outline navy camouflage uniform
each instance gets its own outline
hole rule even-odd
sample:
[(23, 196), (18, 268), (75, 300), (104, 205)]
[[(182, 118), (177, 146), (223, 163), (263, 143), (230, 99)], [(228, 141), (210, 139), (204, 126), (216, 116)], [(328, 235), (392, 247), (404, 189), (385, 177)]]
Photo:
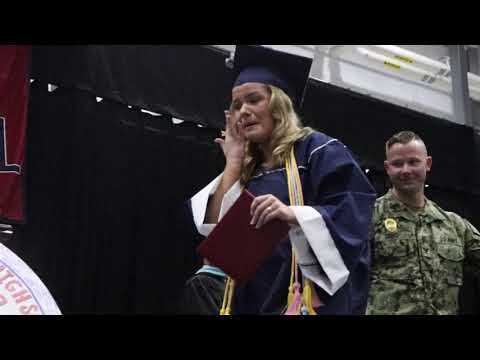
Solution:
[(466, 220), (454, 213), (445, 211), (432, 201), (425, 198), (425, 208), (418, 212), (414, 212), (396, 199), (391, 190), (376, 201), (370, 234), (374, 256), (371, 274), (371, 286), (367, 310), (367, 314), (412, 315), (428, 315), (458, 314), (458, 294), (463, 281), (463, 269), (466, 264), (478, 274), (480, 270), (480, 233)]

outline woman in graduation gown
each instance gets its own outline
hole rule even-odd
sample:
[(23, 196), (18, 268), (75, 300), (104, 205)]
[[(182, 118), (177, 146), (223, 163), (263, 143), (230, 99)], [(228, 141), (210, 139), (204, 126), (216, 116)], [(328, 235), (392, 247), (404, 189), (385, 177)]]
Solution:
[[(369, 286), (370, 251), (368, 239), (368, 230), (376, 195), (374, 190), (347, 147), (338, 140), (327, 135), (302, 126), (294, 108), (299, 105), (308, 79), (312, 60), (259, 46), (237, 46), (234, 61), (234, 81), (231, 107), (226, 113), (226, 139), (215, 139), (222, 147), (226, 160), (225, 171), (191, 199), (194, 221), (200, 234), (207, 236), (245, 188), (255, 196), (251, 209), (253, 225), (259, 227), (275, 219), (285, 221), (291, 226), (288, 239), (279, 243), (272, 256), (265, 261), (252, 279), (235, 288), (232, 305), (232, 314), (279, 314), (285, 311), (291, 274), (292, 247), (293, 248), (301, 274), (313, 284), (313, 292), (318, 299), (315, 310), (317, 314), (364, 314)], [(304, 206), (290, 206), (288, 187), (284, 163), (293, 145), (303, 192)]]

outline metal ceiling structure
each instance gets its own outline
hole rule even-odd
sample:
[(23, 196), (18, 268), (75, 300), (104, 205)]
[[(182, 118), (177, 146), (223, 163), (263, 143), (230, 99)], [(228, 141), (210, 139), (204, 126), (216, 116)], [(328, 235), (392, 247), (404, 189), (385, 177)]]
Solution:
[[(480, 133), (480, 58), (478, 45), (262, 45), (282, 51), (313, 58), (311, 78), (336, 85), (346, 89), (437, 117), (476, 128)], [(235, 45), (213, 45), (222, 49), (234, 53)]]

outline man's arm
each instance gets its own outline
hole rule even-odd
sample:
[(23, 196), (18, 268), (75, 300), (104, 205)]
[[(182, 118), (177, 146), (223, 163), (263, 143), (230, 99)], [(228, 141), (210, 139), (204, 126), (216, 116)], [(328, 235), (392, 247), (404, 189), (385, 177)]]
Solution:
[(465, 241), (466, 259), (466, 266), (470, 270), (477, 276), (480, 276), (480, 233), (468, 220), (464, 219), (465, 228), (464, 237)]

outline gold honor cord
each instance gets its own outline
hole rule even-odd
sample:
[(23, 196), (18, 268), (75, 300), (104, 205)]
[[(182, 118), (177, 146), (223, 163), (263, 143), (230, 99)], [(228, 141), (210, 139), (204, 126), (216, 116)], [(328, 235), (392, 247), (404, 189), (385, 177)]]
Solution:
[[(299, 289), (293, 285), (298, 284), (298, 273), (294, 250), (292, 245), (291, 273), (290, 278), (290, 282), (288, 290), (287, 305), (287, 310), (291, 308), (294, 300), (295, 291), (299, 291)], [(296, 199), (295, 188), (292, 184), (292, 172), (290, 163), (288, 158), (285, 163), (287, 178), (288, 189), (290, 202), (293, 205), (297, 205), (291, 201), (292, 199)], [(293, 309), (294, 313), (300, 311), (301, 302), (298, 302), (298, 305), (295, 305), (295, 309)], [(290, 157), (292, 156), (293, 148), (292, 146)], [(293, 181), (297, 181), (294, 178)]]
[[(290, 310), (295, 299), (295, 295), (301, 295), (300, 300), (293, 311), (296, 314), (316, 315), (313, 305), (312, 298), (312, 288), (310, 280), (303, 276), (303, 295), (300, 291), (298, 284), (298, 266), (296, 260), (296, 256), (292, 244), (292, 255), (291, 268), (290, 283), (288, 291), (287, 304), (287, 311)], [(287, 177), (289, 197), (291, 205), (300, 206), (304, 205), (302, 189), (300, 178), (294, 152), (294, 147), (292, 146), (289, 156), (285, 161), (285, 165)], [(227, 278), (220, 315), (231, 315), (231, 307), (235, 284), (234, 280), (227, 275)]]
[(231, 315), (231, 305), (233, 297), (234, 287), (234, 281), (231, 277), (227, 276), (227, 278), (223, 299), (222, 307), (220, 310), (220, 315)]
[[(304, 204), (301, 182), (294, 153), (294, 147), (292, 146), (289, 157), (286, 161), (286, 168), (288, 183), (290, 203), (295, 206), (303, 206)], [(312, 296), (312, 287), (309, 279), (302, 275), (303, 283), (303, 292), (301, 295), (300, 309), (293, 309), (296, 313), (300, 310), (302, 314), (313, 315), (317, 315), (313, 307)], [(296, 262), (296, 258), (294, 249), (292, 244), (292, 261), (290, 283), (287, 304), (287, 310), (291, 306), (294, 298), (295, 282), (298, 282), (298, 266)]]

